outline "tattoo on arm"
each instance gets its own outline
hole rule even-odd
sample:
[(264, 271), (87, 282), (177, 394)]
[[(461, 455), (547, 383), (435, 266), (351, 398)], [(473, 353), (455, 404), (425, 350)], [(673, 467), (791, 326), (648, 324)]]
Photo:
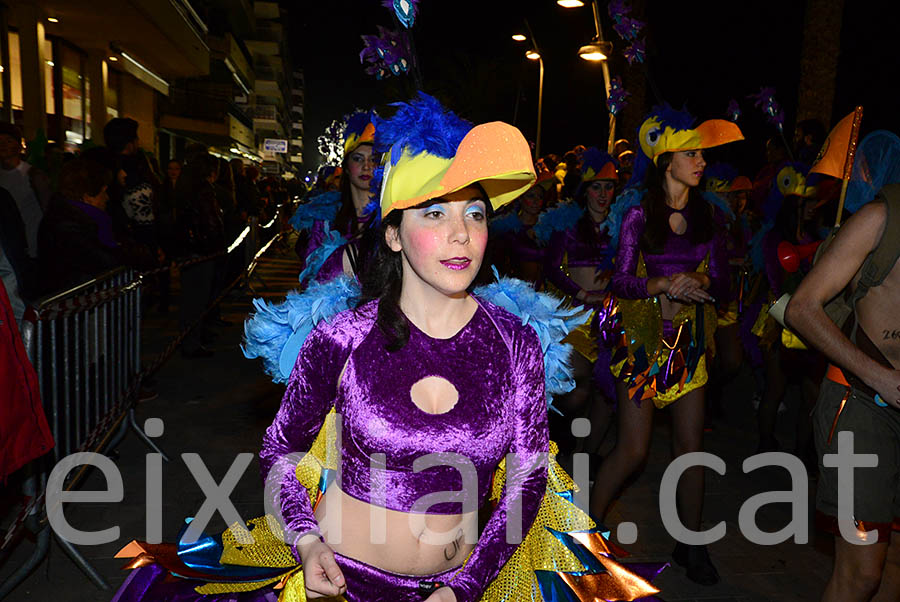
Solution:
[(883, 336), (883, 340), (896, 340), (900, 339), (900, 330), (895, 329), (893, 330), (884, 329), (882, 332)]
[(451, 545), (445, 547), (444, 552), (445, 559), (449, 561), (456, 557), (460, 550), (462, 539), (463, 541), (463, 532), (461, 528), (457, 534), (456, 538)]

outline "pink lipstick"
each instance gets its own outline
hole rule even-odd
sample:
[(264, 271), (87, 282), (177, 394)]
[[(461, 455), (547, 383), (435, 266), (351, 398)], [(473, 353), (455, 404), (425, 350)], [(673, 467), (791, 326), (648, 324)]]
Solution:
[(441, 264), (450, 269), (457, 270), (462, 270), (467, 268), (471, 263), (471, 259), (464, 257), (456, 257), (454, 258), (440, 261)]

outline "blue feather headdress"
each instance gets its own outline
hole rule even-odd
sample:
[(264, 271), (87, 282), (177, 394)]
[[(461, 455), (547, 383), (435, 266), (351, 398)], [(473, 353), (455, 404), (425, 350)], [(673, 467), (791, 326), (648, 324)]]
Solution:
[(459, 117), (454, 113), (445, 109), (436, 98), (420, 91), (415, 99), (407, 103), (401, 102), (391, 104), (399, 109), (389, 120), (375, 116), (375, 150), (382, 153), (390, 153), (391, 166), (395, 166), (404, 152), (415, 155), (425, 152), (444, 158), (451, 158), (455, 155), (461, 141), (472, 128), (473, 124)]

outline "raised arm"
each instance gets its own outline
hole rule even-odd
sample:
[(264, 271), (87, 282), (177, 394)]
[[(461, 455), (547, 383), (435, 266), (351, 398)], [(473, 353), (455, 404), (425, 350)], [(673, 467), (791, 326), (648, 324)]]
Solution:
[[(510, 418), (514, 425), (514, 434), (506, 464), (506, 480), (504, 490), (483, 531), (475, 548), (463, 567), (449, 582), (458, 602), (473, 602), (479, 598), (514, 552), (531, 527), (546, 491), (549, 442), (546, 401), (544, 391), (544, 372), (542, 352), (537, 335), (529, 328), (526, 334), (518, 338), (513, 356), (515, 373), (515, 398), (511, 401)], [(512, 538), (508, 540), (508, 522), (511, 526)]]
[(333, 327), (323, 321), (309, 335), (299, 353), (279, 410), (274, 421), (265, 433), (259, 456), (262, 477), (266, 483), (266, 500), (271, 501), (280, 493), (280, 506), (286, 528), (294, 532), (295, 536), (286, 538), (288, 544), (294, 545), (299, 538), (308, 533), (318, 534), (318, 527), (307, 491), (296, 478), (295, 471), (298, 461), (295, 454), (308, 452), (334, 402), (336, 395), (339, 376), (349, 354), (350, 345), (335, 335)]
[(882, 366), (857, 348), (827, 316), (823, 307), (850, 283), (870, 252), (874, 249), (881, 237), (886, 222), (886, 208), (883, 203), (870, 203), (862, 208), (841, 227), (834, 239), (798, 287), (786, 309), (785, 318), (788, 324), (835, 364), (850, 371), (878, 392), (884, 401), (900, 409), (900, 371)]

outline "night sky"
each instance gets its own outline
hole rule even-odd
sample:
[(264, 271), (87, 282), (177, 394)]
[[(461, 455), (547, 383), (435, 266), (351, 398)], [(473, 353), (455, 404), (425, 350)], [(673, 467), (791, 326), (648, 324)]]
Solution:
[[(545, 60), (542, 153), (562, 153), (578, 144), (605, 146), (607, 116), (600, 67), (577, 58), (577, 47), (589, 42), (594, 32), (591, 8), (563, 9), (553, 0), (511, 1), (421, 0), (413, 37), (427, 92), (435, 94), (462, 116), (476, 122), (500, 119), (517, 125), (530, 140), (536, 134), (538, 65), (524, 58), (525, 45), (511, 40), (511, 33), (524, 30), (523, 20), (527, 18)], [(725, 158), (752, 170), (760, 165), (765, 139), (776, 132), (746, 97), (763, 86), (773, 86), (786, 114), (786, 133), (792, 132), (796, 104), (805, 3), (799, 0), (752, 2), (676, 2), (647, 0), (648, 105), (664, 99), (675, 106), (685, 105), (697, 118), (724, 118), (730, 98), (738, 100), (743, 112), (739, 123), (748, 140), (727, 150)], [(305, 157), (308, 166), (319, 161), (315, 140), (329, 122), (356, 107), (377, 107), (384, 113), (389, 102), (407, 97), (413, 89), (410, 77), (379, 80), (365, 74), (357, 56), (362, 48), (361, 34), (374, 34), (378, 24), (393, 28), (392, 14), (377, 0), (330, 0), (306, 3), (301, 13), (296, 2), (288, 3), (290, 42), (295, 62), (306, 70)], [(900, 133), (900, 116), (895, 88), (900, 74), (894, 41), (898, 36), (898, 10), (893, 2), (847, 2), (843, 22), (833, 123), (859, 103), (864, 105), (863, 133), (881, 127)], [(620, 53), (625, 44), (612, 30), (605, 2), (600, 3), (605, 37), (616, 45), (610, 67), (612, 76), (623, 74), (625, 65)], [(619, 132), (617, 137), (633, 137), (633, 132)]]

